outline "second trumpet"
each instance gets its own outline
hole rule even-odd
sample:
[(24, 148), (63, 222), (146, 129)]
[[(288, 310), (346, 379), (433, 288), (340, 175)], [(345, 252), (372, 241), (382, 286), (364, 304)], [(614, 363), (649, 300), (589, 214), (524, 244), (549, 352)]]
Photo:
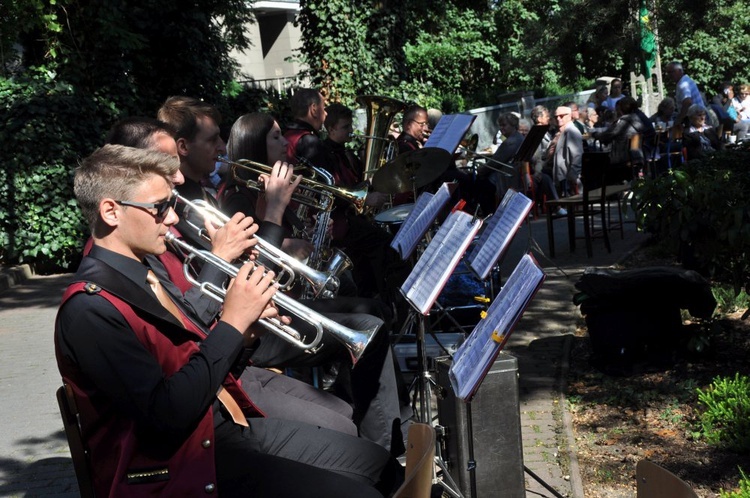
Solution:
[[(325, 290), (334, 294), (338, 291), (339, 281), (335, 275), (311, 268), (256, 235), (257, 243), (254, 248), (260, 255), (280, 268), (277, 282), (281, 290), (287, 290), (291, 288), (298, 274), (309, 283), (315, 297), (320, 296)], [(227, 223), (229, 217), (202, 199), (192, 201), (184, 198), (175, 191), (173, 193), (186, 207), (183, 213), (183, 217), (189, 226), (196, 231), (205, 240), (210, 241), (205, 229), (191, 220), (191, 212), (195, 212), (201, 220), (206, 220), (218, 228)]]

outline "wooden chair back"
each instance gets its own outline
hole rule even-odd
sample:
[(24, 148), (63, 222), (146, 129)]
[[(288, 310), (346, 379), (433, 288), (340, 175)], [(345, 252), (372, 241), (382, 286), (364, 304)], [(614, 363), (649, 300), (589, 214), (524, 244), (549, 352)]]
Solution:
[(82, 498), (91, 498), (95, 497), (93, 483), (88, 453), (84, 445), (78, 418), (78, 411), (73, 392), (70, 385), (65, 384), (58, 389), (56, 394), (58, 403), (62, 418), (64, 429), (67, 439), (78, 483), (80, 494)]
[(431, 493), (436, 443), (435, 429), (431, 426), (423, 423), (414, 423), (409, 427), (407, 439), (406, 466), (405, 481), (395, 494), (393, 498), (429, 498)]
[(636, 469), (637, 487), (637, 498), (698, 498), (698, 496), (686, 482), (665, 469), (647, 460), (642, 460), (637, 463)]

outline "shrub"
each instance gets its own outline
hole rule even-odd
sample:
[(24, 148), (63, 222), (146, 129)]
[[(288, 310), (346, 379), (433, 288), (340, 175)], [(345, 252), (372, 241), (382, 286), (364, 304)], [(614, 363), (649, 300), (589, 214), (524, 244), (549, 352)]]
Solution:
[(641, 180), (634, 187), (634, 208), (640, 228), (652, 233), (688, 266), (721, 281), (730, 283), (736, 295), (750, 282), (750, 204), (748, 200), (750, 189), (750, 170), (746, 167), (750, 160), (750, 147), (720, 151), (703, 160), (695, 160), (654, 180)]
[(706, 439), (710, 444), (725, 446), (729, 449), (741, 453), (750, 453), (750, 378), (736, 373), (734, 378), (716, 377), (706, 391), (698, 389), (698, 401), (704, 406), (704, 410), (700, 417), (700, 435)]
[(746, 475), (742, 469), (740, 469), (741, 478), (739, 482), (739, 488), (734, 491), (728, 491), (720, 490), (720, 498), (750, 498), (750, 478)]
[(72, 184), (73, 172), (79, 161), (100, 145), (105, 131), (115, 116), (114, 106), (98, 96), (79, 93), (74, 87), (46, 75), (14, 80), (0, 79), (0, 107), (3, 111), (0, 121), (0, 162), (3, 166), (0, 176), (0, 262), (34, 262), (38, 271), (44, 272), (70, 268), (77, 263), (87, 232), (73, 195)]

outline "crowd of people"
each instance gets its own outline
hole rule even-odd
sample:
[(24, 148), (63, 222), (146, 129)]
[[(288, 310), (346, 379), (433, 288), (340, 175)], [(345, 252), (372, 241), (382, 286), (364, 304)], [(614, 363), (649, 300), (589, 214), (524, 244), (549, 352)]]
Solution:
[[(328, 114), (318, 90), (302, 89), (291, 99), (294, 120), (283, 132), (274, 116), (255, 112), (236, 119), (226, 144), (220, 133), (221, 116), (213, 105), (181, 95), (166, 100), (155, 117), (130, 117), (115, 123), (102, 146), (82, 162), (75, 175), (75, 193), (92, 231), (85, 257), (61, 305), (56, 324), (55, 340), (59, 369), (75, 395), (97, 495), (192, 495), (217, 491), (224, 496), (389, 496), (403, 480), (403, 469), (395, 458), (405, 452), (401, 423), (412, 415), (406, 391), (393, 357), (389, 338), (394, 319), (391, 297), (409, 268), (388, 249), (389, 235), (339, 199), (334, 231), (327, 227), (321, 232), (342, 243), (362, 269), (347, 285), (344, 271), (337, 296), (314, 300), (291, 296), (303, 309), (290, 312), (277, 302), (276, 260), (267, 261), (258, 244), (274, 246), (302, 261), (320, 248), (306, 237), (310, 220), (300, 218), (298, 194), (302, 177), (293, 166), (305, 159), (329, 170), (337, 185), (355, 184), (362, 166), (342, 148), (351, 131), (351, 112), (333, 107), (326, 141), (317, 136)], [(279, 373), (281, 368), (327, 366), (336, 374), (332, 388), (326, 391)], [(299, 334), (306, 342), (317, 335), (321, 316), (337, 326), (323, 329), (315, 349), (303, 349), (283, 336)], [(236, 276), (192, 257), (204, 250), (234, 265)], [(340, 330), (364, 335), (366, 346), (363, 352), (352, 352)], [(225, 291), (218, 301), (193, 285), (197, 281)], [(219, 161), (224, 177), (216, 190), (210, 180)], [(227, 214), (218, 220), (195, 206), (208, 206)], [(375, 191), (365, 204), (383, 202)], [(241, 168), (240, 164), (266, 165), (260, 170)], [(185, 263), (194, 275), (193, 283), (184, 273)], [(309, 218), (325, 217), (316, 210)]]
[[(649, 117), (641, 110), (639, 102), (624, 91), (622, 79), (614, 78), (609, 83), (598, 85), (586, 102), (581, 104), (575, 101), (565, 102), (551, 113), (547, 107), (539, 105), (531, 109), (529, 116), (533, 125), (545, 127), (547, 131), (529, 165), (517, 164), (517, 173), (510, 178), (493, 172), (488, 176), (497, 189), (497, 196), (501, 196), (509, 188), (519, 189), (533, 196), (538, 203), (580, 192), (581, 153), (588, 151), (606, 152), (613, 168), (626, 167), (633, 171), (630, 177), (643, 174), (658, 175), (683, 161), (702, 157), (723, 148), (726, 144), (745, 140), (750, 124), (750, 84), (738, 85), (739, 93), (735, 93), (735, 84), (725, 83), (709, 105), (695, 82), (686, 74), (682, 63), (675, 61), (666, 65), (664, 73), (675, 85), (674, 96), (666, 96), (658, 105), (657, 111)], [(528, 131), (530, 123), (516, 113), (504, 113), (497, 120), (499, 141), (491, 158), (506, 163), (512, 162), (526, 133), (518, 133), (522, 122)]]

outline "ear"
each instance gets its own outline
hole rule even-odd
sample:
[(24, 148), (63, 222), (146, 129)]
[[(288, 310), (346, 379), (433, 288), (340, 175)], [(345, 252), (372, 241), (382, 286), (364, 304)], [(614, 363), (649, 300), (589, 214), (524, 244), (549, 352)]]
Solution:
[(189, 152), (188, 141), (184, 138), (180, 138), (176, 140), (176, 141), (178, 156), (179, 154), (180, 158), (187, 156)]
[(99, 216), (103, 223), (110, 227), (115, 227), (119, 225), (122, 217), (122, 207), (113, 200), (114, 199), (106, 198), (99, 203)]

